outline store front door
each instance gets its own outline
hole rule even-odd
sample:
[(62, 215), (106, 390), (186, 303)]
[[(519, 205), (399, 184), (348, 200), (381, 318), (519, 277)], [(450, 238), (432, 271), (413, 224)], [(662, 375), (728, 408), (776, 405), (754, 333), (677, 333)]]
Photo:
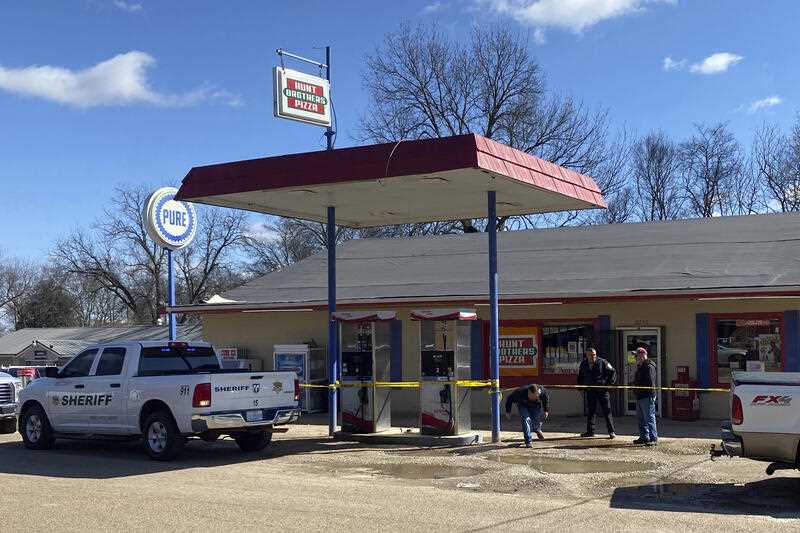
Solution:
[[(661, 358), (662, 352), (661, 329), (622, 329), (623, 339), (623, 385), (633, 385), (637, 365), (635, 357), (632, 352), (641, 347), (645, 348), (648, 352), (648, 357), (655, 362), (658, 372), (658, 386), (661, 386)], [(624, 404), (625, 414), (636, 415), (636, 391), (625, 389), (624, 394), (625, 400)], [(661, 395), (657, 394), (656, 412), (661, 416)]]

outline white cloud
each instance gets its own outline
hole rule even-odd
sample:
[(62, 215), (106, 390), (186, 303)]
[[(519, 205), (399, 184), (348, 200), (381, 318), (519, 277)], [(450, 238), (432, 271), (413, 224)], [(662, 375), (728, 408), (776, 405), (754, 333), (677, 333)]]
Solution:
[(694, 73), (709, 75), (717, 74), (725, 72), (732, 66), (741, 61), (743, 57), (738, 55), (726, 52), (719, 52), (706, 57), (703, 61), (691, 65), (690, 71)]
[(114, 0), (113, 4), (120, 10), (125, 11), (129, 13), (133, 13), (140, 12), (143, 8), (142, 4), (128, 2), (121, 0)]
[(155, 64), (155, 58), (141, 51), (131, 51), (117, 56), (86, 69), (77, 70), (45, 65), (20, 68), (6, 68), (0, 65), (0, 90), (27, 96), (32, 96), (78, 107), (142, 104), (176, 107), (196, 105), (205, 102), (210, 102), (233, 106), (241, 105), (241, 97), (210, 86), (202, 86), (186, 93), (178, 94), (159, 93), (151, 88), (147, 78), (147, 69)]
[(520, 22), (539, 28), (554, 27), (568, 30), (579, 33), (585, 29), (606, 20), (628, 15), (643, 11), (647, 5), (657, 3), (675, 5), (677, 0), (477, 0), (479, 4), (487, 5), (496, 12), (508, 14)]
[(545, 44), (546, 40), (545, 34), (543, 29), (541, 28), (535, 28), (533, 35), (534, 42), (539, 45), (541, 45)]
[(780, 105), (783, 103), (783, 98), (777, 95), (772, 95), (765, 98), (758, 100), (752, 102), (747, 109), (750, 114), (754, 113), (760, 110)]
[(448, 5), (440, 1), (435, 1), (423, 7), (421, 14), (425, 15), (429, 15), (440, 11), (446, 8)]
[(673, 60), (670, 56), (666, 56), (663, 61), (663, 70), (667, 71), (676, 70), (681, 70), (685, 67), (687, 63), (687, 59), (677, 60)]

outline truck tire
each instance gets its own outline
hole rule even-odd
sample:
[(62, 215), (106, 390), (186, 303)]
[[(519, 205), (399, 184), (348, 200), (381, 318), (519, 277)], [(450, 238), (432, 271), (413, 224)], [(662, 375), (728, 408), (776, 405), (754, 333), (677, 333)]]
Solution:
[(16, 419), (11, 419), (7, 420), (3, 420), (0, 424), (0, 434), (11, 434), (17, 432), (17, 423)]
[(143, 445), (146, 453), (154, 460), (167, 461), (171, 460), (177, 456), (181, 451), (185, 443), (185, 438), (181, 435), (175, 422), (170, 414), (162, 411), (158, 411), (148, 416), (143, 426)]
[(32, 406), (24, 411), (21, 416), (19, 422), (19, 430), (26, 448), (34, 450), (43, 450), (52, 448), (55, 440), (52, 428), (45, 412), (41, 406), (37, 404)]
[(272, 432), (266, 431), (259, 432), (237, 434), (234, 438), (241, 451), (247, 453), (259, 452), (268, 446), (272, 439)]

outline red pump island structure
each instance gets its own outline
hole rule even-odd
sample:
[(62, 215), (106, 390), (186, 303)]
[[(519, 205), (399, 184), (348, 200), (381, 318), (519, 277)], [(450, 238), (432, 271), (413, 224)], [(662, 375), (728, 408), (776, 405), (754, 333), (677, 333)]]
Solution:
[[(253, 159), (191, 168), (175, 199), (327, 223), (329, 347), (337, 347), (335, 225), (355, 228), (464, 219), (487, 218), (488, 260), (488, 288), (490, 309), (489, 356), (492, 403), (492, 440), (497, 443), (500, 438), (499, 344), (498, 315), (499, 283), (497, 256), (497, 219), (506, 216), (603, 208), (607, 206), (594, 179), (475, 134), (451, 137), (413, 140)], [(329, 349), (329, 390), (330, 434), (337, 428), (338, 349)]]

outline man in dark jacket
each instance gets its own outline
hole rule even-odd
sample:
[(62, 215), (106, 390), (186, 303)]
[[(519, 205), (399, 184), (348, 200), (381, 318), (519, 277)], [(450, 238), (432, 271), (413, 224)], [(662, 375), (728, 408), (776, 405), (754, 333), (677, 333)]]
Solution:
[(512, 409), (512, 405), (516, 404), (521, 419), (523, 435), (526, 447), (531, 448), (532, 431), (535, 432), (539, 440), (543, 440), (544, 436), (542, 430), (543, 421), (549, 417), (549, 400), (547, 392), (541, 385), (533, 384), (516, 390), (507, 397), (505, 405), (506, 413), (506, 417), (510, 420), (510, 414)]
[(657, 445), (658, 437), (656, 423), (657, 368), (653, 361), (648, 359), (648, 353), (645, 348), (641, 347), (635, 351), (637, 362), (637, 367), (633, 384), (638, 387), (647, 387), (647, 389), (636, 389), (637, 403), (637, 414), (640, 437), (632, 443), (637, 444), (643, 444), (649, 446)]
[(616, 382), (616, 372), (610, 363), (604, 359), (598, 357), (595, 348), (589, 348), (586, 352), (586, 357), (580, 364), (578, 376), (578, 384), (589, 386), (586, 390), (586, 397), (588, 404), (587, 431), (580, 437), (593, 437), (595, 433), (595, 418), (598, 404), (605, 418), (609, 439), (615, 439), (615, 432), (611, 410), (610, 397), (608, 389), (596, 388), (612, 385)]

